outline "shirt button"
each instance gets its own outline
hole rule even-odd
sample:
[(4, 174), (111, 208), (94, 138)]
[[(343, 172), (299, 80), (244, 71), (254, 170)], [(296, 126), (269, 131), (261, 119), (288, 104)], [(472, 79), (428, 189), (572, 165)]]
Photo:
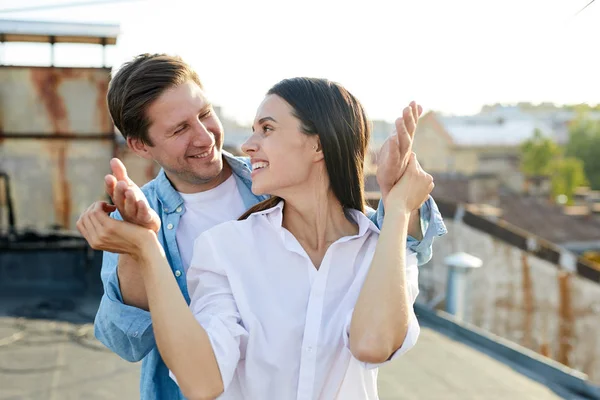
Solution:
[(137, 337), (138, 336), (138, 332), (137, 331), (133, 333), (133, 337)]
[(178, 277), (182, 276), (181, 275), (181, 271), (180, 270), (176, 270), (175, 272), (175, 276)]
[(311, 353), (313, 349), (312, 346), (308, 346), (307, 349), (308, 352)]
[(167, 229), (171, 230), (172, 228), (173, 230), (173, 225), (174, 224), (170, 223), (167, 225)]
[(176, 212), (180, 213), (181, 211), (182, 213), (182, 207), (177, 207)]
[(170, 210), (167, 208), (162, 209), (166, 212), (167, 212)]

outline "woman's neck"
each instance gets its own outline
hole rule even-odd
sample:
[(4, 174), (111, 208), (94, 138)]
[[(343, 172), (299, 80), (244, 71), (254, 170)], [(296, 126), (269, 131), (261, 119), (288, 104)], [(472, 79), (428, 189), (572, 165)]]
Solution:
[(322, 190), (314, 191), (300, 191), (293, 196), (286, 196), (283, 219), (283, 226), (294, 235), (310, 257), (314, 265), (318, 269), (329, 246), (340, 238), (358, 234), (358, 228), (356, 224), (348, 220), (340, 203), (328, 187)]

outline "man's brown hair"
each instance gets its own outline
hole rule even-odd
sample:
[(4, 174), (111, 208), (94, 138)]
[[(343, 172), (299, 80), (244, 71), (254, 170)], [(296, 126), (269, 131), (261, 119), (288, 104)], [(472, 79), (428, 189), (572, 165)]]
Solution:
[(167, 90), (190, 80), (202, 87), (201, 82), (196, 72), (178, 56), (172, 56), (165, 54), (149, 54), (145, 53), (138, 56), (123, 65), (113, 77), (110, 83), (107, 96), (108, 108), (114, 123), (124, 138), (136, 138), (148, 145), (153, 146), (147, 132), (151, 122), (147, 115), (147, 110), (154, 101)]

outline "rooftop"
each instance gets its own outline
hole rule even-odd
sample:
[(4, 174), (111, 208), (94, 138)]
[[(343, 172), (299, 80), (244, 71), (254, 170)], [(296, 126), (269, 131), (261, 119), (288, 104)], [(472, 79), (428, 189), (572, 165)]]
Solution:
[(106, 44), (115, 45), (120, 31), (119, 25), (63, 22), (36, 21), (14, 20), (0, 20), (0, 42), (26, 42), (49, 43), (75, 43)]
[[(596, 241), (600, 240), (600, 216), (590, 214), (578, 215), (562, 208), (543, 197), (499, 192), (497, 208), (501, 210), (500, 218), (505, 221), (517, 227), (553, 243), (560, 244), (571, 242), (577, 242)], [(439, 176), (434, 176), (435, 186), (432, 196), (436, 199), (441, 199), (457, 203), (469, 203), (469, 178), (460, 176)]]
[[(383, 367), (379, 375), (380, 398), (384, 400), (401, 399), (465, 399), (488, 398), (544, 400), (566, 397), (577, 399), (591, 398), (572, 392), (596, 390), (587, 386), (584, 376), (573, 371), (564, 370), (516, 350), (457, 325), (429, 311), (418, 309), (417, 313), (423, 325), (421, 336), (416, 347), (398, 360)], [(24, 301), (14, 300), (2, 303), (4, 313), (11, 307), (13, 313), (35, 318), (27, 319), (10, 316), (0, 317), (0, 385), (3, 399), (30, 398), (95, 398), (110, 399), (139, 398), (139, 363), (128, 363), (107, 350), (93, 338), (93, 327), (89, 321), (98, 301), (84, 301), (66, 311), (52, 313), (48, 303), (41, 309), (34, 299)], [(517, 352), (511, 355), (512, 361), (502, 357), (496, 348)], [(528, 365), (515, 365), (522, 360), (527, 360)], [(472, 338), (479, 338), (477, 344)], [(44, 320), (39, 317), (52, 317)]]
[(441, 122), (446, 131), (450, 134), (455, 144), (461, 146), (515, 146), (532, 137), (536, 128), (545, 133), (551, 132), (550, 128), (541, 122), (530, 119), (520, 119), (516, 120), (506, 119), (491, 120), (474, 117), (441, 117)]

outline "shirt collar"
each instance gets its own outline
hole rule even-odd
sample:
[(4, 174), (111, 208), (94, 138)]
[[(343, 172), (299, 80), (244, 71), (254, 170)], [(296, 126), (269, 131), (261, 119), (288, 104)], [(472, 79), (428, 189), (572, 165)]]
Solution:
[[(165, 212), (168, 213), (174, 212), (177, 208), (183, 204), (183, 199), (170, 182), (163, 168), (161, 168), (156, 178), (157, 194)], [(228, 163), (232, 170), (232, 173), (238, 176), (244, 180), (251, 180), (251, 171), (249, 165), (245, 162), (243, 158), (234, 156), (229, 152), (222, 150), (224, 161)]]
[[(374, 223), (363, 213), (354, 209), (346, 209), (347, 212), (358, 226), (359, 230), (358, 234), (352, 237), (361, 237), (368, 233), (368, 231), (372, 231), (379, 233), (380, 231)], [(260, 215), (265, 215), (271, 225), (278, 229), (282, 228), (284, 201), (282, 200), (273, 207), (262, 211), (253, 213), (249, 218), (251, 218)]]

